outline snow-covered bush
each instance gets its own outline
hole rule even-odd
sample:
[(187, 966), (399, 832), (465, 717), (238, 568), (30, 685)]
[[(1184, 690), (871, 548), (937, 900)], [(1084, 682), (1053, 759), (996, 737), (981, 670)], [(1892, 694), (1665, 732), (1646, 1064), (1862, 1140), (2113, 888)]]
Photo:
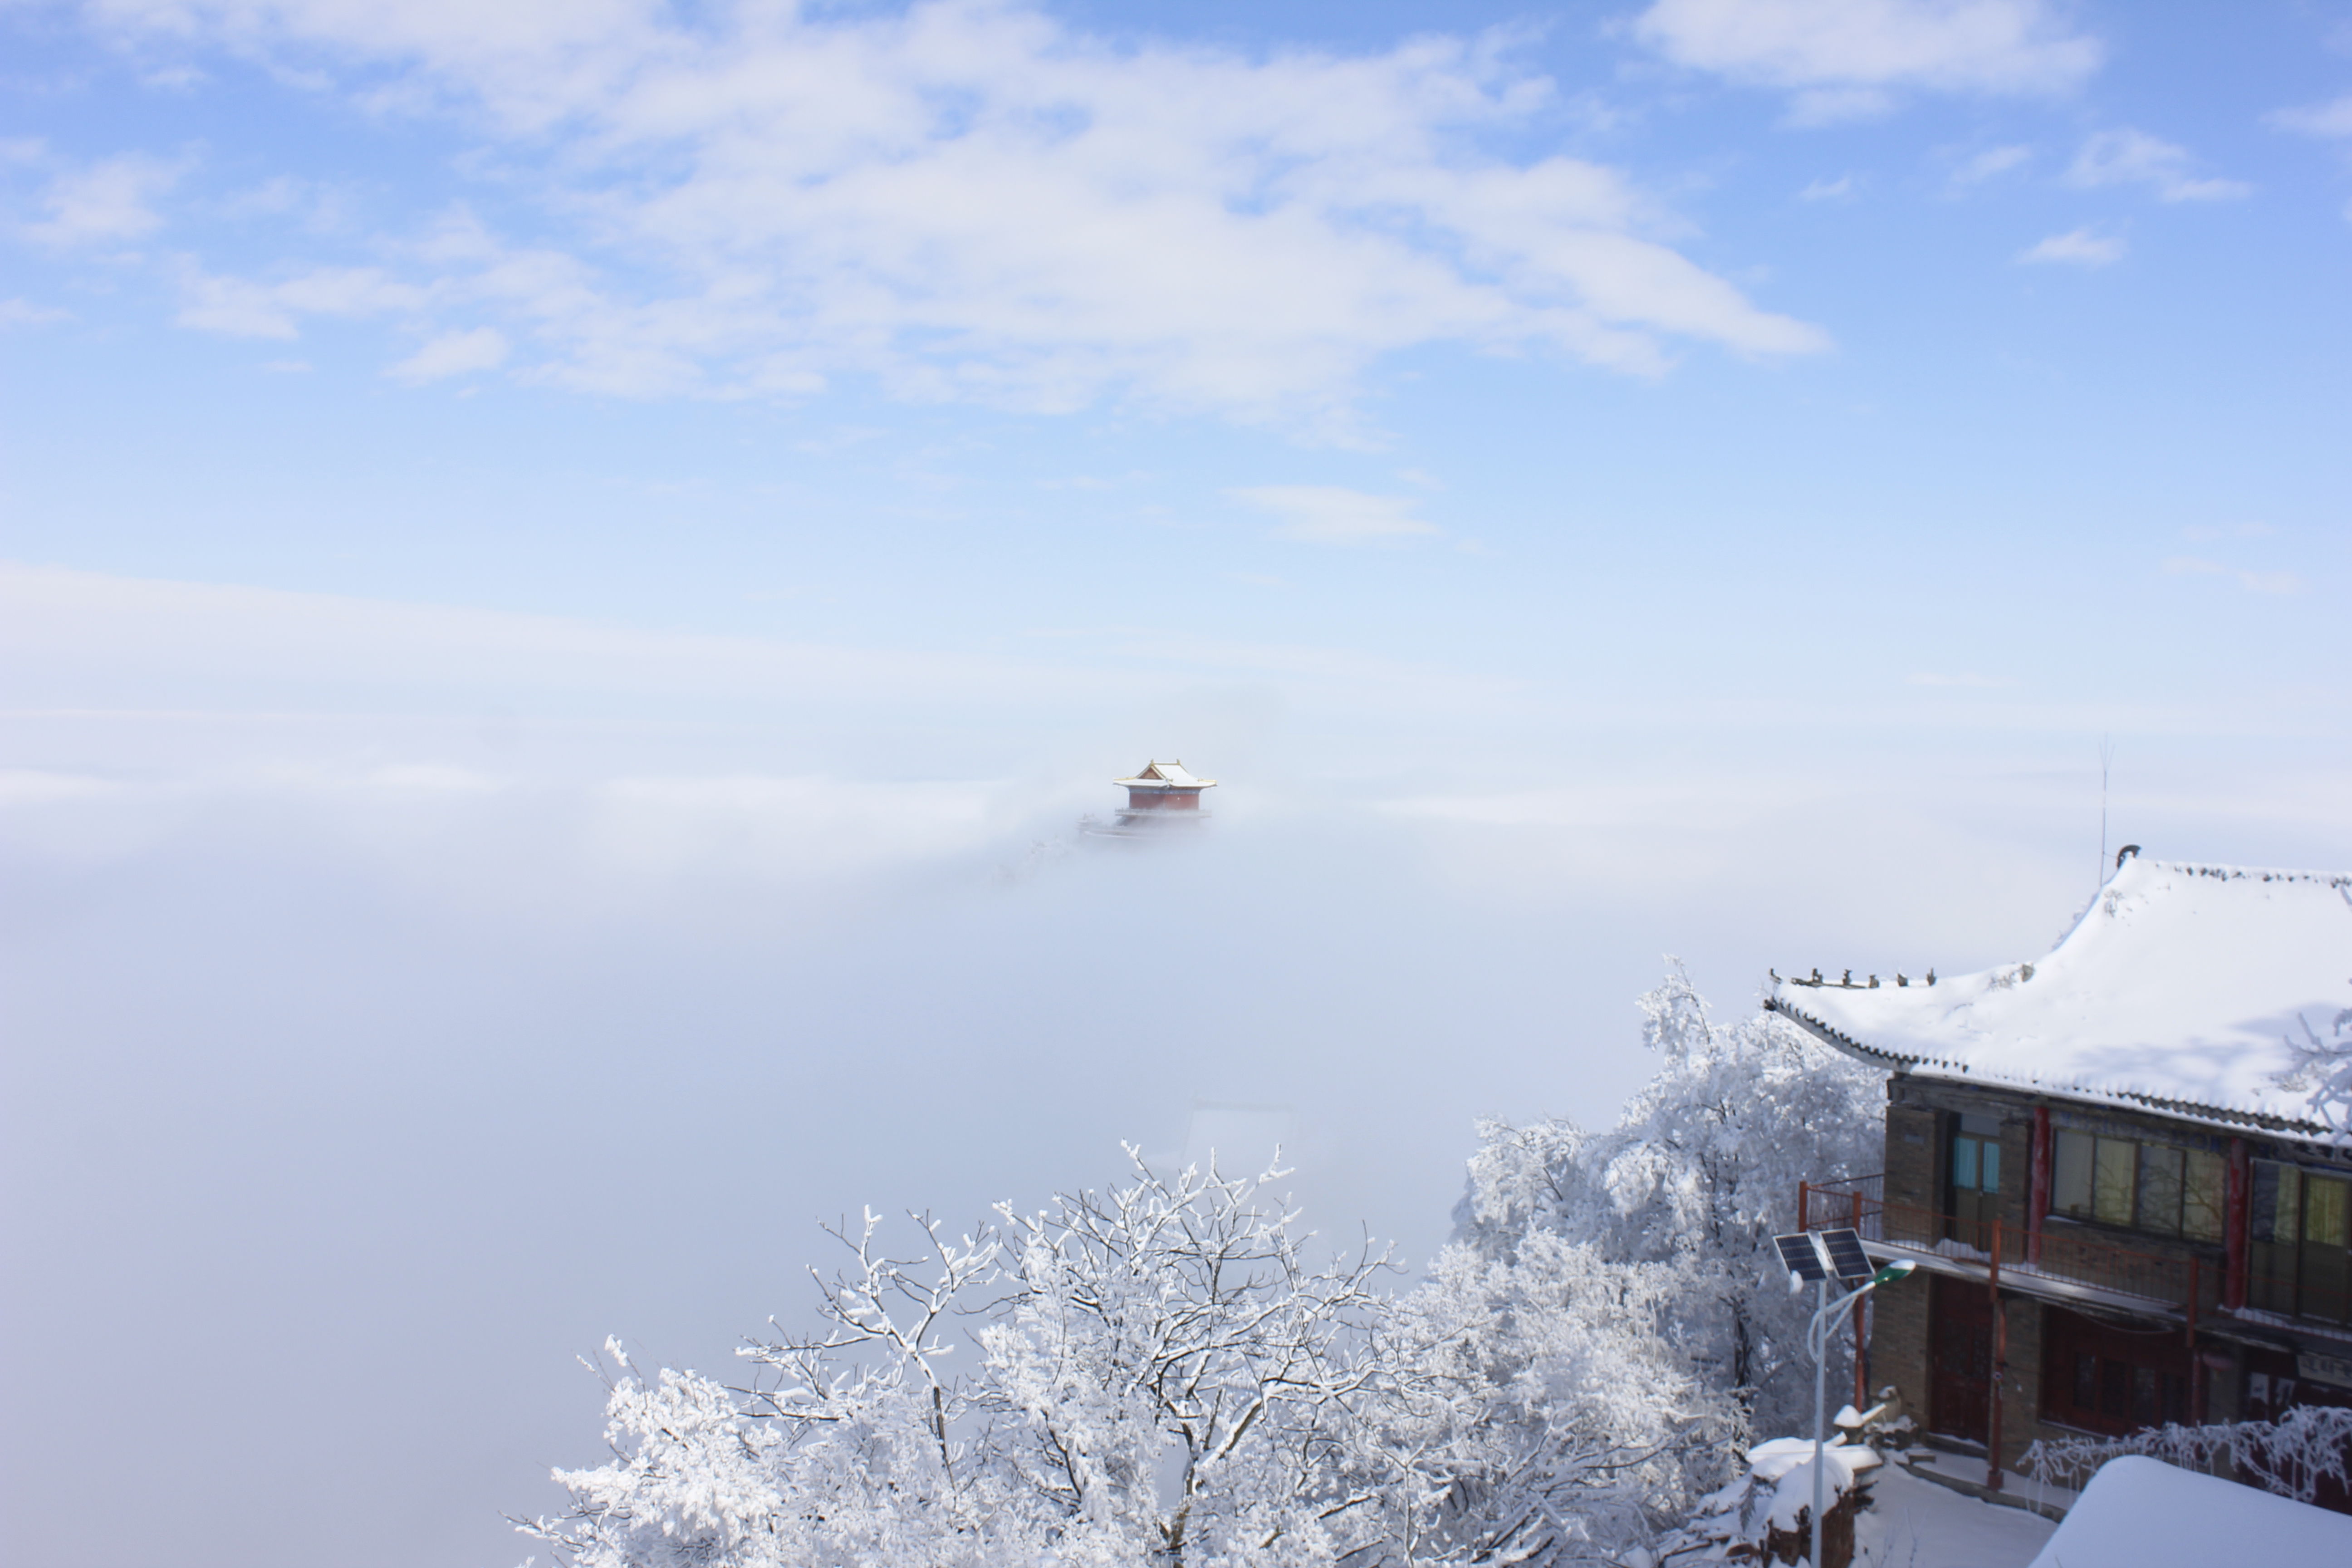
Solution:
[(2219, 1473), (2226, 1467), (2237, 1479), (2308, 1504), (2328, 1482), (2339, 1489), (2352, 1484), (2352, 1407), (2305, 1407), (2291, 1409), (2277, 1420), (2186, 1426), (2171, 1424), (2118, 1437), (2082, 1437), (2032, 1444), (2023, 1458), (2029, 1475), (2040, 1481), (2078, 1488), (2108, 1459), (2126, 1455), (2146, 1455), (2183, 1469)]
[[(1814, 1446), (1810, 1438), (1780, 1437), (1759, 1444), (1748, 1450), (1746, 1473), (1705, 1500), (1685, 1531), (1671, 1544), (1678, 1548), (1712, 1548), (1716, 1559), (1792, 1564), (1810, 1555), (1811, 1518), (1814, 1490)], [(1851, 1563), (1853, 1550), (1853, 1526), (1861, 1509), (1868, 1505), (1866, 1489), (1882, 1458), (1868, 1445), (1845, 1443), (1842, 1436), (1822, 1452), (1821, 1482), (1823, 1497), (1823, 1564)]]
[(1781, 1019), (1764, 1014), (1735, 1026), (1718, 1026), (1678, 963), (1642, 1002), (1644, 1043), (1659, 1058), (1658, 1073), (1632, 1099), (1614, 1128), (1595, 1133), (1557, 1119), (1525, 1128), (1488, 1121), (1457, 1216), (1459, 1238), (1486, 1258), (1508, 1258), (1538, 1235), (1587, 1244), (1609, 1262), (1657, 1264), (1673, 1281), (1660, 1288), (1674, 1303), (1663, 1329), (1696, 1363), (1709, 1384), (1739, 1399), (1754, 1430), (1801, 1430), (1811, 1426), (1811, 1380), (1801, 1336), (1812, 1300), (1790, 1296), (1769, 1237), (1793, 1226), (1798, 1183), (1877, 1171), (1882, 1158), (1885, 1076), (1831, 1051)]

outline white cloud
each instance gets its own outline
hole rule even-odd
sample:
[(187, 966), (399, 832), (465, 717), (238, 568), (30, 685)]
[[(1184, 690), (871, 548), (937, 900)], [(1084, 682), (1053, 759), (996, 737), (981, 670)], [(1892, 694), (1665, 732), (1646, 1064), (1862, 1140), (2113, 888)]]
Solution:
[(2352, 93), (2323, 104), (2277, 110), (2266, 117), (2266, 121), (2276, 128), (2323, 138), (2352, 138)]
[(1799, 191), (1799, 199), (1805, 201), (1827, 201), (1843, 199), (1854, 194), (1857, 187), (1855, 177), (1850, 174), (1832, 180), (1819, 177)]
[(402, 381), (420, 383), (494, 369), (504, 363), (509, 352), (507, 338), (495, 329), (485, 327), (467, 331), (445, 333), (431, 340), (412, 355), (391, 367), (388, 374)]
[[(950, 0), (892, 16), (758, 9), (699, 28), (631, 6), (361, 7), (318, 0), (255, 8), (120, 1), (119, 18), (209, 18), (212, 39), (316, 58), (318, 44), (395, 76), (411, 111), (460, 104), (509, 163), (538, 167), (553, 199), (491, 223), (461, 214), (415, 253), (412, 273), (440, 300), (493, 316), (556, 383), (629, 395), (818, 391), (838, 374), (871, 375), (899, 395), (1062, 410), (1109, 396), (1292, 422), (1340, 421), (1363, 370), (1382, 354), (1438, 342), (1496, 350), (1546, 349), (1622, 372), (1657, 374), (1682, 343), (1772, 356), (1826, 347), (1820, 329), (1764, 309), (1668, 244), (1675, 226), (1615, 171), (1577, 159), (1509, 154), (1557, 95), (1491, 40), (1416, 39), (1384, 54), (1244, 57), (1204, 47), (1110, 46), (1019, 5)], [(291, 317), (281, 300), (197, 312), (282, 331)]]
[(2042, 0), (1658, 0), (1634, 22), (1634, 35), (1676, 63), (1753, 85), (1793, 90), (1797, 118), (1813, 122), (1885, 112), (1899, 89), (2004, 94), (2059, 92), (2075, 86), (2098, 68), (2105, 50), (2098, 40), (2074, 33)]
[(2166, 558), (2161, 564), (2168, 574), (2212, 576), (2234, 581), (2247, 592), (2273, 595), (2288, 595), (2299, 592), (2302, 581), (2293, 574), (2282, 572), (2262, 572), (2235, 567), (2201, 558), (2178, 556)]
[(392, 314), (413, 315), (424, 310), (430, 300), (426, 289), (399, 280), (379, 268), (320, 268), (271, 282), (187, 272), (182, 279), (182, 306), (176, 319), (184, 326), (235, 336), (290, 339), (299, 335), (299, 318), (309, 314), (351, 319)]
[(2108, 266), (2125, 256), (2127, 245), (2120, 237), (2100, 234), (2085, 226), (2048, 237), (2021, 253), (2016, 259), (2022, 263), (2062, 263), (2094, 268)]
[(47, 324), (68, 319), (70, 313), (59, 309), (37, 305), (27, 300), (18, 297), (0, 300), (0, 330)]
[(2193, 160), (2185, 149), (2133, 129), (2126, 128), (2095, 133), (2086, 141), (2066, 174), (2067, 183), (2083, 188), (2137, 183), (2151, 187), (2163, 202), (2235, 199), (2250, 194), (2251, 187), (2240, 182), (2198, 176), (2191, 172)]
[(2021, 166), (2032, 158), (2032, 151), (2029, 147), (2012, 144), (1994, 147), (1976, 153), (1958, 165), (1950, 175), (1951, 184), (1963, 185), (1979, 184)]
[(0, 807), (39, 805), (110, 796), (121, 791), (120, 782), (98, 776), (27, 769), (0, 770)]
[(126, 153), (60, 174), (54, 178), (40, 200), (46, 216), (23, 227), (27, 237), (43, 246), (64, 248), (142, 238), (161, 226), (163, 220), (152, 203), (180, 179), (184, 165), (142, 153)]
[(1413, 514), (1416, 502), (1409, 498), (1385, 497), (1340, 487), (1286, 485), (1244, 488), (1228, 492), (1237, 499), (1285, 520), (1275, 531), (1276, 537), (1318, 543), (1350, 545), (1395, 542), (1417, 536), (1438, 535), (1440, 529)]

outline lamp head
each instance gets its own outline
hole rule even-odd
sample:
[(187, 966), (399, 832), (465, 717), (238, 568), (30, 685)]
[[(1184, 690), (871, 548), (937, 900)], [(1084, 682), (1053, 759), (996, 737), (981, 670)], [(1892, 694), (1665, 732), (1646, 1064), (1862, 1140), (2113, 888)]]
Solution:
[(1903, 1279), (1914, 1272), (1917, 1266), (1913, 1260), (1898, 1259), (1881, 1267), (1872, 1277), (1870, 1282), (1872, 1286), (1885, 1285)]

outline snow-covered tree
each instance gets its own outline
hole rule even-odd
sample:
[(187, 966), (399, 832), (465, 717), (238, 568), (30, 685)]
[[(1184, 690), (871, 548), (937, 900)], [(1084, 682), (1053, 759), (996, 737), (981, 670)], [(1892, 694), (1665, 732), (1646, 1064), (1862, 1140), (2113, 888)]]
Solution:
[(2329, 1128), (2339, 1144), (2352, 1145), (2352, 1007), (2336, 1013), (2328, 1035), (2323, 1037), (2300, 1016), (2301, 1038), (2290, 1033), (2284, 1039), (2293, 1064), (2280, 1080), (2289, 1089), (2308, 1092), (2308, 1103), (2315, 1116)]
[(1791, 1226), (1798, 1183), (1877, 1170), (1883, 1132), (1885, 1076), (1834, 1053), (1769, 1014), (1730, 1026), (1717, 1024), (1677, 962), (1642, 1002), (1644, 1043), (1659, 1060), (1658, 1073), (1632, 1099), (1614, 1128), (1595, 1133), (1557, 1119), (1525, 1128), (1488, 1121), (1457, 1216), (1461, 1239), (1487, 1258), (1509, 1258), (1539, 1235), (1588, 1244), (1605, 1260), (1659, 1264), (1675, 1271), (1667, 1328), (1713, 1385), (1739, 1398), (1759, 1431), (1792, 1431), (1810, 1417), (1810, 1373), (1801, 1342), (1811, 1300), (1790, 1297), (1770, 1248), (1770, 1236)]
[(891, 1258), (875, 1246), (879, 1220), (870, 1211), (859, 1234), (836, 1233), (856, 1266), (821, 1283), (823, 1335), (751, 1345), (740, 1352), (760, 1369), (751, 1387), (732, 1390), (702, 1374), (665, 1369), (648, 1384), (614, 1342), (605, 1347), (619, 1372), (608, 1380), (607, 1435), (614, 1459), (597, 1468), (555, 1472), (573, 1504), (566, 1516), (517, 1523), (581, 1568), (805, 1568), (814, 1564), (898, 1563), (961, 1568), (1035, 1559), (1041, 1546), (1025, 1511), (1006, 1506), (1002, 1481), (983, 1465), (966, 1468), (955, 1428), (964, 1415), (960, 1391), (936, 1367), (956, 1344), (940, 1331), (972, 1290), (993, 1278), (1000, 1248), (992, 1235), (954, 1243), (928, 1216), (916, 1216), (927, 1248), (912, 1260)]
[(1738, 1425), (1733, 1403), (1706, 1387), (1665, 1330), (1674, 1314), (1670, 1271), (1653, 1264), (1610, 1263), (1590, 1246), (1536, 1232), (1503, 1258), (1485, 1258), (1465, 1245), (1444, 1248), (1426, 1282), (1398, 1302), (1380, 1362), (1410, 1371), (1385, 1390), (1370, 1458), (1390, 1476), (1384, 1497), (1391, 1562), (1447, 1564), (1623, 1563), (1634, 1548), (1646, 1548), (1723, 1477), (1724, 1440)]
[[(609, 1463), (559, 1474), (572, 1509), (523, 1527), (583, 1568), (837, 1568), (867, 1564), (1058, 1568), (1383, 1568), (1622, 1562), (1721, 1477), (1721, 1437), (1736, 1422), (1730, 1401), (1710, 1391), (1669, 1332), (1678, 1274), (1658, 1264), (1607, 1260), (1594, 1247), (1535, 1233), (1501, 1258), (1451, 1247), (1426, 1282), (1401, 1297), (1378, 1289), (1385, 1258), (1370, 1251), (1319, 1263), (1265, 1175), (1238, 1180), (1193, 1170), (1165, 1177), (1137, 1161), (1129, 1178), (1103, 1193), (1083, 1192), (960, 1240), (920, 1220), (921, 1246), (902, 1259), (877, 1246), (877, 1223), (840, 1237), (854, 1261), (823, 1286), (824, 1333), (748, 1347), (754, 1384), (731, 1391), (691, 1372), (643, 1379), (622, 1360), (608, 1397)], [(980, 1352), (960, 1378), (944, 1375), (966, 1317)]]
[(1390, 1304), (1374, 1287), (1387, 1258), (1370, 1251), (1311, 1267), (1292, 1213), (1268, 1190), (1278, 1171), (1237, 1180), (1194, 1169), (1162, 1178), (1130, 1150), (1132, 1178), (1106, 1193), (1066, 1194), (1035, 1215), (1000, 1207), (1008, 1240), (1000, 1302), (980, 1337), (986, 1356), (982, 1399), (994, 1409), (987, 1446), (1052, 1521), (1066, 1562), (1329, 1563), (1375, 1533), (1349, 1462), (1373, 1374), (1366, 1337)]

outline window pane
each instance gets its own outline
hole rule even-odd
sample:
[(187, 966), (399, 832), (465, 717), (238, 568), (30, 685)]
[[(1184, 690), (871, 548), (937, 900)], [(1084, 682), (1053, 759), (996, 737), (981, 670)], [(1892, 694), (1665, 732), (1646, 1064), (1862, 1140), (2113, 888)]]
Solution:
[(2252, 1173), (2252, 1231), (2254, 1241), (2293, 1244), (2299, 1237), (2300, 1197), (2298, 1173), (2293, 1167), (2268, 1161), (2255, 1161)]
[(2174, 1146), (2152, 1144), (2140, 1146), (2137, 1220), (2140, 1228), (2177, 1235), (2180, 1228), (2185, 1151)]
[(2304, 1238), (2306, 1242), (2338, 1247), (2346, 1247), (2348, 1197), (2352, 1197), (2352, 1184), (2338, 1179), (2307, 1175)]
[(2189, 1152), (2182, 1226), (2183, 1234), (2193, 1240), (2219, 1241), (2223, 1236), (2226, 1184), (2225, 1162), (2221, 1155), (2202, 1150)]
[[(2341, 1323), (2352, 1313), (2352, 1254), (2336, 1245), (2306, 1241), (2300, 1247), (2296, 1310), (2303, 1315)], [(2308, 1184), (2315, 1189), (2322, 1184), (2314, 1181)]]
[(2250, 1247), (2249, 1303), (2257, 1310), (2293, 1312), (2295, 1300), (2297, 1248), (2290, 1244), (2255, 1241)]
[(2094, 1166), (2094, 1215), (2101, 1221), (2121, 1225), (2131, 1224), (2134, 1193), (2136, 1144), (2131, 1142), (2101, 1138), (2095, 1141)]
[(1983, 1192), (1997, 1193), (2000, 1187), (2000, 1143), (1989, 1140), (1982, 1145), (1979, 1164), (1979, 1186)]
[(2087, 1133), (2061, 1130), (2056, 1135), (2053, 1206), (2053, 1212), (2087, 1216), (2093, 1212), (2091, 1190), (2093, 1138)]
[(1974, 1190), (1977, 1185), (1977, 1153), (1979, 1144), (1973, 1137), (1961, 1136), (1955, 1138), (1952, 1148), (1952, 1177), (1954, 1187), (1963, 1191)]
[(2088, 1352), (2077, 1352), (2074, 1358), (2073, 1403), (2075, 1408), (2085, 1413), (2095, 1412), (2097, 1406), (2097, 1359)]

